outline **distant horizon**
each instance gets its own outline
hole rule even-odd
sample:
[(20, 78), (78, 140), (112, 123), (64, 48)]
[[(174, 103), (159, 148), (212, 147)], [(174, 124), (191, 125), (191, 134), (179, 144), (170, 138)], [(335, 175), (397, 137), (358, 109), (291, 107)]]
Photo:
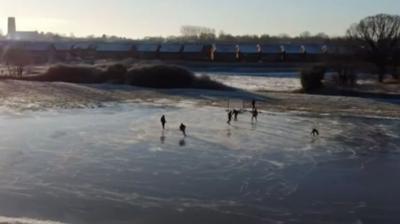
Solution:
[(209, 27), (216, 30), (217, 34), (221, 31), (234, 35), (260, 35), (265, 34), (273, 36), (284, 34), (294, 37), (308, 30), (311, 34), (324, 33), (332, 37), (344, 36), (347, 29), (352, 24), (365, 17), (381, 13), (394, 14), (400, 14), (400, 1), (394, 0), (383, 0), (379, 1), (369, 0), (286, 0), (277, 2), (272, 0), (250, 0), (245, 3), (240, 0), (221, 0), (217, 1), (205, 0), (200, 2), (192, 0), (155, 0), (150, 2), (143, 0), (132, 1), (128, 0), (107, 0), (100, 2), (93, 0), (78, 1), (74, 0), (66, 1), (43, 0), (39, 2), (35, 0), (0, 0), (0, 27), (3, 33), (7, 35), (7, 17), (16, 17), (18, 31), (28, 31), (49, 32), (69, 36), (73, 34), (77, 37), (86, 37), (90, 35), (100, 36), (104, 35), (123, 37), (133, 39), (141, 39), (147, 37), (158, 37), (179, 36), (181, 27), (185, 25), (195, 25)]

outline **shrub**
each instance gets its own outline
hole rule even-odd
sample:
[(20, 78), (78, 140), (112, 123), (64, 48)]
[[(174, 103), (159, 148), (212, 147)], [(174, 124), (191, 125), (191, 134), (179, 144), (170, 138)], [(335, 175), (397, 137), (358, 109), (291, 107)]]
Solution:
[(169, 88), (187, 88), (210, 89), (228, 89), (224, 85), (212, 80), (206, 76), (198, 77), (191, 72), (181, 67), (170, 65), (143, 65), (134, 67), (128, 70), (127, 67), (121, 64), (114, 64), (116, 65), (111, 65), (106, 69), (101, 70), (97, 67), (75, 66), (76, 67), (62, 65), (51, 67), (45, 74), (27, 78), (24, 80), (38, 81), (59, 82), (82, 83), (88, 84), (103, 83), (125, 84), (143, 87), (156, 88), (160, 88), (164, 89)]
[(316, 66), (310, 69), (306, 69), (301, 72), (301, 82), (303, 90), (307, 92), (315, 90), (321, 88), (323, 85), (322, 80), (324, 79), (325, 71), (326, 73), (326, 68), (322, 66)]
[(125, 81), (125, 77), (128, 70), (124, 65), (120, 64), (110, 65), (101, 75), (100, 78), (100, 82), (108, 82), (116, 84), (123, 84)]
[(49, 68), (47, 72), (41, 75), (28, 78), (29, 80), (38, 81), (59, 82), (82, 83), (100, 83), (100, 70), (96, 69), (92, 67), (78, 66), (73, 66), (59, 65), (54, 67)]
[(357, 76), (355, 70), (355, 66), (343, 63), (341, 64), (340, 64), (332, 66), (332, 67), (337, 74), (336, 78), (335, 76), (334, 78), (335, 84), (341, 86), (355, 86), (357, 82)]
[(192, 86), (195, 80), (195, 76), (189, 71), (180, 67), (176, 66), (158, 65), (148, 66), (136, 67), (128, 71), (126, 80), (127, 84), (145, 87), (156, 88), (187, 88)]
[(229, 88), (224, 85), (212, 80), (207, 76), (198, 77), (191, 72), (184, 68), (178, 66), (170, 65), (152, 65), (150, 66), (138, 66), (133, 68), (128, 71), (126, 79), (125, 79), (127, 84), (144, 87), (165, 89), (168, 88), (184, 88), (207, 89), (220, 90)]

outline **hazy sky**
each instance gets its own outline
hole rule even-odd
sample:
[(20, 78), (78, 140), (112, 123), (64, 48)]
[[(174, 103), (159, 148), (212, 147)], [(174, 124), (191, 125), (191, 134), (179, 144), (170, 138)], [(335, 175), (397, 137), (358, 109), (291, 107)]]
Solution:
[(286, 33), (294, 36), (306, 30), (313, 33), (324, 32), (331, 35), (342, 35), (351, 24), (366, 16), (381, 13), (400, 14), (400, 0), (0, 0), (0, 28), (5, 34), (8, 15), (17, 17), (17, 30), (31, 30), (48, 31), (66, 34), (73, 33), (78, 36), (85, 36), (91, 34), (99, 35), (103, 34), (133, 37), (178, 35), (181, 25), (199, 25), (206, 26), (234, 34), (279, 34)]

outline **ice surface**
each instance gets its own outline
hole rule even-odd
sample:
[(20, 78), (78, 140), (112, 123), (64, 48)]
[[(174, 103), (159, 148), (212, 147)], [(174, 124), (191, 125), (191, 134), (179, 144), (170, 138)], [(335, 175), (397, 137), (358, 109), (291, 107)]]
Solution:
[[(239, 115), (239, 121), (226, 125), (226, 114), (223, 108), (199, 107), (187, 103), (170, 107), (162, 104), (124, 104), (98, 109), (38, 112), (26, 112), (14, 115), (9, 113), (0, 115), (0, 215), (11, 217), (26, 217), (70, 223), (295, 223), (323, 223), (327, 220), (343, 223), (399, 223), (400, 199), (398, 172), (400, 168), (400, 120), (388, 119), (326, 115), (262, 112), (256, 125), (251, 123), (249, 113)], [(184, 139), (177, 126), (183, 122), (188, 126), (188, 137)], [(167, 116), (167, 129), (162, 133), (159, 121), (162, 114)], [(311, 138), (310, 133), (313, 127), (317, 127), (322, 135), (318, 138)]]

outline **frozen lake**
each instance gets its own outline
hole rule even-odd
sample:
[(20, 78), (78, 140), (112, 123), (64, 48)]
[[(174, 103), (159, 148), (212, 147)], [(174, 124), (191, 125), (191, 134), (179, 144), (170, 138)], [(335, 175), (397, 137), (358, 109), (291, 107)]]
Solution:
[[(239, 115), (239, 121), (227, 126), (225, 109), (210, 107), (195, 107), (188, 103), (170, 107), (158, 105), (126, 104), (96, 109), (59, 111), (14, 113), (2, 113), (0, 117), (0, 222), (8, 217), (26, 217), (37, 220), (51, 220), (66, 223), (231, 223), (362, 223), (400, 223), (400, 213), (400, 120), (377, 118), (343, 117), (328, 115), (277, 113), (262, 112), (256, 125), (251, 123), (249, 114)], [(176, 128), (182, 122), (188, 125), (188, 136), (185, 140)], [(168, 122), (166, 132), (161, 131), (159, 120), (162, 114), (166, 114)], [(322, 135), (318, 138), (312, 138), (309, 133), (314, 126), (319, 128)]]

